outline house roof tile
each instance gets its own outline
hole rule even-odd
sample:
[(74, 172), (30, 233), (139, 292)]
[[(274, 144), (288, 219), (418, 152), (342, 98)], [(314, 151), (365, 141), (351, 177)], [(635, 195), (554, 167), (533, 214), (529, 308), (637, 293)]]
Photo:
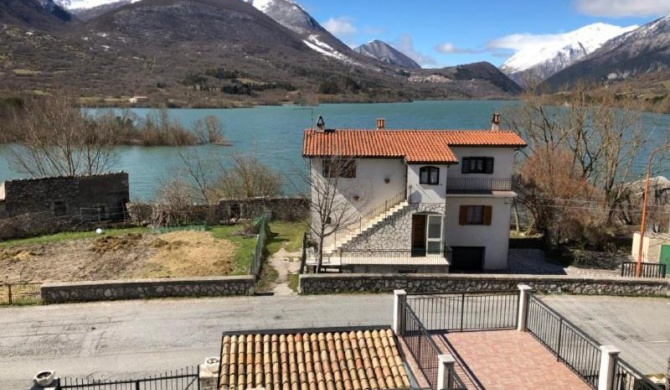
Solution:
[(456, 130), (386, 130), (340, 129), (325, 132), (309, 129), (304, 131), (303, 150), (304, 157), (332, 156), (375, 157), (398, 157), (403, 158), (408, 162), (426, 162), (457, 163), (457, 159), (450, 147), (466, 146), (481, 147), (523, 147), (527, 145), (516, 133), (508, 131)]
[(397, 347), (393, 332), (388, 328), (362, 331), (340, 332), (224, 335), (221, 348), (220, 389), (244, 390), (254, 388), (263, 388), (267, 390), (353, 390), (376, 389), (406, 389), (411, 386)]

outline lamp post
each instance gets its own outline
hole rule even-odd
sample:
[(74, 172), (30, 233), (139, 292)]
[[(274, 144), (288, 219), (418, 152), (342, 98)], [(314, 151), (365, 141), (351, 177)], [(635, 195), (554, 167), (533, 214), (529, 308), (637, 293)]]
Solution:
[(646, 167), (645, 182), (644, 190), (643, 195), (643, 200), (641, 221), (640, 234), (640, 239), (638, 247), (638, 253), (635, 276), (640, 277), (641, 275), (641, 267), (643, 252), (643, 248), (644, 236), (646, 228), (646, 212), (648, 196), (650, 178), (650, 174), (651, 164), (653, 158), (656, 153), (662, 150), (670, 148), (670, 144), (667, 144), (653, 150), (650, 154), (648, 158), (648, 162)]

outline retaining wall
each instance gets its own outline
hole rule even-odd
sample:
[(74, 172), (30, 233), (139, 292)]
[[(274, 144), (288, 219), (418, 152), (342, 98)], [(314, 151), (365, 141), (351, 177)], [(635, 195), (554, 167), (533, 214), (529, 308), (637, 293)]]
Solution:
[(670, 281), (663, 279), (643, 279), (614, 277), (610, 278), (558, 276), (467, 274), (432, 275), (428, 274), (310, 274), (300, 275), (299, 286), (301, 294), (323, 294), (359, 292), (381, 293), (401, 289), (414, 293), (438, 293), (468, 291), (517, 290), (517, 284), (529, 284), (536, 292), (553, 294), (558, 293), (584, 295), (656, 296), (670, 296)]
[(43, 284), (41, 288), (42, 301), (46, 304), (55, 303), (83, 302), (117, 300), (174, 297), (203, 297), (252, 295), (254, 291), (255, 276), (246, 276), (188, 278), (104, 281), (68, 283), (57, 283)]

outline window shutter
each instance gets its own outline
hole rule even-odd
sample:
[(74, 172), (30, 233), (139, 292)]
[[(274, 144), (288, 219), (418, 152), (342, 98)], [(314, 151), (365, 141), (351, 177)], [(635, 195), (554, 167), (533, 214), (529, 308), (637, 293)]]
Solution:
[(494, 158), (490, 157), (485, 159), (485, 173), (490, 174), (492, 174), (494, 169)]
[(486, 225), (491, 225), (492, 219), (492, 206), (484, 206), (483, 213), (483, 224)]
[(468, 158), (463, 158), (462, 165), (462, 173), (470, 173), (470, 159)]
[(467, 223), (468, 206), (460, 206), (459, 213), (459, 225), (466, 225)]

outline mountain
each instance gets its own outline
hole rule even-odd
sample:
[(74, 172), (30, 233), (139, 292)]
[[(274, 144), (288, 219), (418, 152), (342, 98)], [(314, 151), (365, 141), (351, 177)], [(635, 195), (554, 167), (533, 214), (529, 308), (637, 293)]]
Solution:
[(68, 23), (73, 21), (72, 16), (66, 11), (51, 0), (2, 0), (0, 3), (0, 24), (15, 25), (45, 31), (62, 28)]
[(501, 70), (518, 83), (523, 84), (528, 81), (542, 81), (575, 63), (601, 47), (604, 43), (617, 36), (635, 29), (639, 26), (622, 27), (601, 23), (595, 23), (564, 34), (555, 35), (553, 39), (543, 41), (520, 50), (502, 64)]
[(353, 48), (357, 53), (369, 56), (385, 63), (409, 69), (418, 69), (422, 67), (413, 60), (387, 43), (378, 40), (374, 40), (366, 44)]
[(564, 85), (569, 85), (579, 80), (603, 82), (617, 80), (625, 80), (641, 75), (663, 71), (670, 69), (670, 15), (649, 23), (634, 30), (609, 40), (598, 49), (575, 64), (554, 75), (545, 81), (545, 85), (554, 89)]
[(365, 58), (357, 55), (352, 49), (330, 33), (324, 28), (296, 2), (289, 0), (244, 0), (283, 26), (300, 36), (304, 43), (313, 50), (318, 52), (325, 56), (331, 57), (347, 63), (356, 63), (365, 62)]

